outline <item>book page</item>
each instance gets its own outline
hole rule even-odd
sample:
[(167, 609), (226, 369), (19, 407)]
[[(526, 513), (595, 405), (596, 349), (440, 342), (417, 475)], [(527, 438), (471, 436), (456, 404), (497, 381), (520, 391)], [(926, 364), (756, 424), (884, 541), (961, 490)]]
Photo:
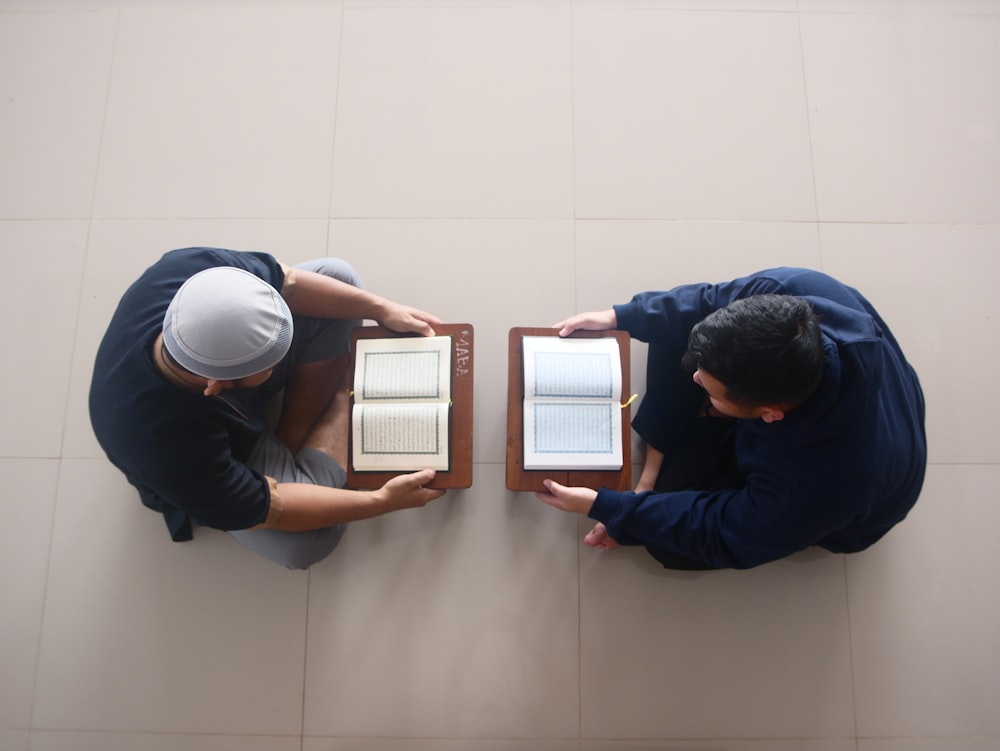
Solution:
[(357, 471), (407, 471), (428, 468), (445, 471), (449, 469), (448, 431), (449, 403), (421, 404), (387, 403), (371, 403), (355, 404), (352, 420), (353, 440), (353, 466)]
[(617, 341), (612, 338), (588, 339), (569, 339), (554, 337), (527, 337), (522, 338), (526, 398), (600, 398), (619, 401), (621, 396), (621, 375), (620, 352)]
[(620, 352), (617, 341), (612, 338), (588, 339), (562, 339), (555, 337), (523, 337), (524, 384), (524, 469), (621, 469), (623, 461), (620, 403), (622, 383)]
[(451, 363), (452, 339), (448, 336), (412, 337), (358, 340), (355, 354), (354, 403), (352, 415), (352, 464), (355, 471), (407, 471), (428, 468), (446, 471), (449, 467), (449, 414), (451, 403)]
[(359, 339), (356, 345), (354, 390), (356, 403), (376, 400), (393, 401), (448, 401), (450, 397), (451, 373), (451, 336), (376, 339)]

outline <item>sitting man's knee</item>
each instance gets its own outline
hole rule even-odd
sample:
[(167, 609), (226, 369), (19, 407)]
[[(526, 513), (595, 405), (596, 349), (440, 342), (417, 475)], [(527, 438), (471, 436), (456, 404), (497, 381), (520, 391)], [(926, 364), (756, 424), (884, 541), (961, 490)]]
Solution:
[(364, 284), (359, 274), (348, 262), (338, 258), (329, 257), (314, 260), (301, 264), (295, 267), (324, 275), (359, 288), (363, 288)]
[(334, 527), (308, 532), (297, 533), (300, 537), (296, 544), (288, 547), (284, 552), (281, 562), (286, 568), (294, 570), (306, 570), (328, 557), (339, 543), (346, 525), (341, 524)]

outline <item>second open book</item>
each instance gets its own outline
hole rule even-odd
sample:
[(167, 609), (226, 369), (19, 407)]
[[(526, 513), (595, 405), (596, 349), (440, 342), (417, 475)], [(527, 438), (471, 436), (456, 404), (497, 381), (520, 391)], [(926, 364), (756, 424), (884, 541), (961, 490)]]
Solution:
[(563, 339), (552, 327), (514, 327), (508, 332), (508, 374), (506, 488), (516, 491), (546, 491), (545, 479), (569, 486), (603, 487), (626, 491), (631, 485), (629, 400), (622, 404), (622, 397), (629, 393), (629, 336), (623, 331), (578, 331)]
[(621, 407), (622, 387), (621, 354), (615, 338), (565, 339), (549, 336), (526, 336), (522, 339), (524, 386), (523, 418), (524, 432), (524, 470), (566, 469), (619, 470), (623, 464)]

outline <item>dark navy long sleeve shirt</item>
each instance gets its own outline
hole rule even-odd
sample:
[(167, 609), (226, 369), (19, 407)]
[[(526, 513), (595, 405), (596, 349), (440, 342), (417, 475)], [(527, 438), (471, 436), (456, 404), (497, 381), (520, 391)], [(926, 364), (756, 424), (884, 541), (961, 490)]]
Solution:
[(710, 313), (734, 301), (759, 294), (790, 294), (806, 299), (819, 316), (824, 350), (824, 374), (816, 394), (776, 423), (741, 418), (735, 425), (735, 455), (747, 483), (735, 490), (631, 493), (601, 489), (589, 515), (605, 524), (611, 537), (622, 543), (651, 545), (716, 567), (748, 568), (817, 545), (835, 552), (854, 552), (870, 546), (905, 516), (919, 495), (926, 464), (923, 397), (918, 379), (885, 323), (862, 294), (822, 273), (804, 269), (776, 268), (725, 283), (685, 285), (666, 292), (646, 292), (615, 308), (619, 328), (650, 345), (650, 372), (655, 374), (632, 426), (649, 445), (664, 453), (666, 463), (697, 416), (706, 395), (679, 365), (692, 327)]

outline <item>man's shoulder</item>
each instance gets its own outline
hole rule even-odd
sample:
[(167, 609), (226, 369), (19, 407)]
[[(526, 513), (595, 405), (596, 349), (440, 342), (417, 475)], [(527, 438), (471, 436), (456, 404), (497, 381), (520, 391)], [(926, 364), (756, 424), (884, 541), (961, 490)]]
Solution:
[(277, 271), (281, 272), (281, 263), (273, 256), (267, 252), (247, 251), (205, 246), (194, 246), (167, 251), (151, 268), (157, 270), (169, 269), (174, 270), (181, 269), (187, 277), (203, 270), (220, 267), (232, 267), (241, 268), (264, 278), (271, 276)]
[(831, 276), (819, 270), (801, 267), (776, 267), (755, 272), (744, 278), (747, 282), (769, 282), (780, 287), (780, 293), (801, 296), (825, 296), (831, 294), (839, 298), (846, 292), (852, 291), (850, 287)]

